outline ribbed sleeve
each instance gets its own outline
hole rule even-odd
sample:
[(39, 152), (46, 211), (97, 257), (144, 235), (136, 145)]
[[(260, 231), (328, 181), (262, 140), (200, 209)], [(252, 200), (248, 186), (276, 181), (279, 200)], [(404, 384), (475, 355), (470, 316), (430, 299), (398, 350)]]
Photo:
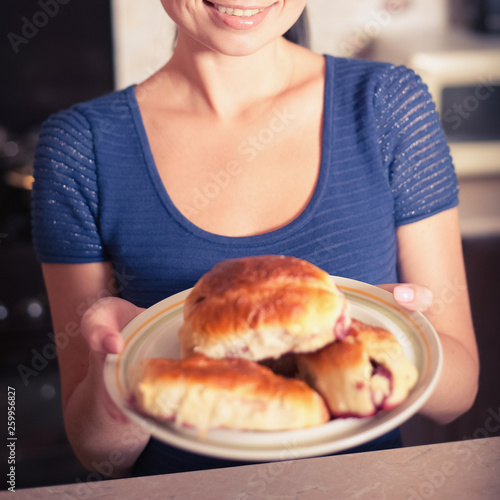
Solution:
[(409, 68), (389, 66), (380, 77), (375, 94), (375, 108), (380, 147), (384, 164), (387, 169), (394, 199), (395, 220), (397, 225), (413, 222), (458, 204), (458, 185), (445, 137), (433, 101), (426, 87), (418, 76)]
[(32, 219), (34, 246), (40, 261), (50, 263), (77, 263), (101, 261), (105, 259), (98, 228), (98, 199), (97, 178), (92, 133), (88, 122), (82, 114), (74, 109), (61, 112), (50, 117), (42, 126), (34, 164), (34, 182), (32, 196)]

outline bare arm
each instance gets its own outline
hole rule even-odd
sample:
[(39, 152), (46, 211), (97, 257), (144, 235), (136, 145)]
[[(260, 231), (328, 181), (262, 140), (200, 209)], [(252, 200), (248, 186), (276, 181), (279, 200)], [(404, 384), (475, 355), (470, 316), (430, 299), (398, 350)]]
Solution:
[(43, 264), (43, 271), (50, 304), (54, 332), (71, 331), (68, 345), (58, 347), (58, 358), (61, 378), (62, 404), (65, 426), (68, 438), (76, 454), (84, 466), (91, 470), (104, 471), (113, 477), (121, 477), (127, 473), (147, 443), (149, 436), (147, 432), (127, 420), (110, 399), (104, 386), (103, 375), (104, 360), (107, 352), (118, 352), (122, 347), (119, 333), (122, 327), (142, 310), (128, 302), (112, 296), (117, 290), (110, 263), (93, 263), (89, 264)]
[(434, 298), (431, 306), (424, 312), (438, 333), (443, 347), (444, 359), (443, 370), (437, 386), (421, 413), (442, 424), (448, 423), (467, 411), (473, 404), (477, 391), (479, 368), (479, 360), (471, 316), (458, 219), (458, 210), (455, 208), (415, 223), (402, 226), (398, 229), (399, 259), (401, 281), (409, 283), (418, 283), (431, 290)]

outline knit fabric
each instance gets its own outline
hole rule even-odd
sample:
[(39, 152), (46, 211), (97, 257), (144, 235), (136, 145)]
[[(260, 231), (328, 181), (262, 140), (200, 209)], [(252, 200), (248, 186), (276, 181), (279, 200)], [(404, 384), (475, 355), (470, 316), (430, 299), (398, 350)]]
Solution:
[(137, 103), (134, 86), (74, 107), (50, 117), (42, 128), (36, 156), (32, 211), (35, 248), (41, 261), (49, 263), (80, 263), (112, 260), (116, 274), (124, 277), (121, 296), (145, 308), (168, 296), (192, 286), (200, 276), (220, 260), (255, 254), (284, 254), (306, 259), (332, 274), (375, 284), (398, 281), (395, 227), (425, 218), (457, 204), (458, 187), (447, 145), (430, 95), (420, 79), (409, 69), (382, 63), (326, 56), (326, 73), (321, 164), (318, 182), (311, 200), (301, 214), (286, 226), (264, 234), (246, 237), (226, 237), (207, 232), (192, 224), (172, 203), (162, 183), (154, 162)]

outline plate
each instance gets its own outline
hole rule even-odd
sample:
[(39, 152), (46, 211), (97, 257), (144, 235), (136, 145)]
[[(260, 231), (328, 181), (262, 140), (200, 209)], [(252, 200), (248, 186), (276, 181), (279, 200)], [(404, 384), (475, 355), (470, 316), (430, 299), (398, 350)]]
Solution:
[(127, 374), (130, 366), (146, 357), (179, 358), (178, 330), (183, 321), (183, 304), (190, 290), (183, 291), (154, 305), (132, 320), (122, 331), (125, 342), (124, 350), (120, 354), (107, 356), (104, 369), (105, 384), (112, 399), (129, 418), (148, 430), (156, 438), (176, 447), (199, 454), (221, 458), (246, 461), (270, 461), (318, 456), (340, 452), (372, 440), (399, 426), (419, 410), (433, 391), (440, 373), (442, 362), (442, 351), (438, 336), (430, 323), (421, 313), (407, 311), (398, 306), (390, 293), (371, 285), (346, 278), (332, 277), (349, 302), (352, 317), (369, 324), (385, 328), (394, 334), (408, 358), (416, 365), (419, 373), (418, 381), (406, 400), (391, 411), (383, 411), (372, 417), (336, 419), (320, 426), (299, 430), (277, 432), (222, 430), (210, 430), (202, 437), (196, 430), (179, 427), (172, 423), (160, 422), (135, 412), (128, 402), (129, 384)]

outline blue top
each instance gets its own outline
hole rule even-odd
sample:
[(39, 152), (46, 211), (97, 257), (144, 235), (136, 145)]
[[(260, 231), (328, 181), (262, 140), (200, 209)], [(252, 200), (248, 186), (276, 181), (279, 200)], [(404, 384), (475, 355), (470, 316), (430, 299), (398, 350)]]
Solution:
[[(259, 235), (244, 237), (227, 237), (204, 231), (189, 221), (174, 205), (164, 187), (154, 162), (133, 86), (55, 114), (48, 119), (42, 128), (36, 156), (32, 209), (34, 244), (40, 260), (47, 263), (80, 263), (112, 260), (122, 297), (145, 308), (170, 295), (190, 287), (217, 262), (224, 259), (257, 254), (286, 254), (305, 259), (333, 274), (374, 284), (398, 282), (396, 226), (417, 221), (458, 205), (458, 186), (448, 148), (434, 105), (425, 85), (411, 70), (385, 63), (326, 56), (326, 69), (321, 160), (319, 179), (310, 202), (299, 216), (284, 227)], [(199, 191), (199, 200), (192, 201), (202, 205), (211, 194)]]

